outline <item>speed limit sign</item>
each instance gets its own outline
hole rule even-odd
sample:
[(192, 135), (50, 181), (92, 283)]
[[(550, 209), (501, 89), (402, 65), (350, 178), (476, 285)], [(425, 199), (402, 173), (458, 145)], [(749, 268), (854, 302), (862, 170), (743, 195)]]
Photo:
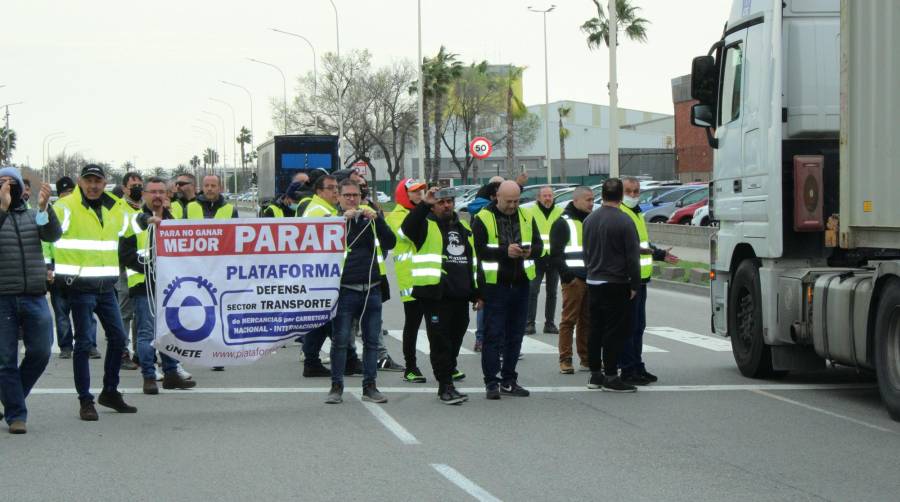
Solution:
[(486, 137), (475, 137), (470, 144), (470, 151), (473, 157), (480, 160), (488, 158), (491, 154), (493, 150), (491, 142)]

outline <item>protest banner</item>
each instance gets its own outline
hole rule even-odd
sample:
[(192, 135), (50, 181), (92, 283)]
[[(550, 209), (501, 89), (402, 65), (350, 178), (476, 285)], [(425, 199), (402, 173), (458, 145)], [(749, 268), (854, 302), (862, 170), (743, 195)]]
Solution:
[(248, 364), (280, 348), (286, 341), (305, 334), (331, 320), (336, 308), (343, 262), (345, 228), (343, 218), (305, 218), (304, 219), (164, 220), (157, 228), (155, 236), (156, 308), (156, 329), (154, 345), (159, 351), (181, 361), (210, 367)]

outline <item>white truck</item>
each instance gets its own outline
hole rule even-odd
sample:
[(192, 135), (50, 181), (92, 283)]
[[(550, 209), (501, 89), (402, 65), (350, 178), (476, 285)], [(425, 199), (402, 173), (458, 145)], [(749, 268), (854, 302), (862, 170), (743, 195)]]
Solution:
[(720, 229), (711, 241), (711, 320), (713, 332), (730, 337), (737, 366), (745, 376), (759, 378), (778, 376), (788, 371), (822, 368), (826, 362), (875, 373), (882, 398), (892, 418), (900, 421), (900, 136), (900, 0), (735, 0), (722, 37), (706, 55), (694, 59), (692, 67), (693, 125), (705, 128), (714, 153), (714, 180), (711, 184), (709, 213)]

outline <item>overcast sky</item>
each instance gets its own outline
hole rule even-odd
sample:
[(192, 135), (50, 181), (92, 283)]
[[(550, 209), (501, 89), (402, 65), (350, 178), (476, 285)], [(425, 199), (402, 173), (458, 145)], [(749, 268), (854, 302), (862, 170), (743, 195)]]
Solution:
[[(238, 125), (249, 125), (249, 101), (243, 91), (219, 83), (223, 78), (249, 87), (254, 98), (254, 127), (259, 139), (273, 129), (269, 99), (281, 95), (282, 81), (276, 70), (244, 60), (248, 56), (278, 64), (287, 75), (290, 94), (297, 76), (313, 69), (309, 48), (300, 40), (268, 31), (274, 27), (307, 35), (320, 54), (336, 50), (334, 14), (328, 0), (256, 0), (252, 2), (200, 0), (116, 1), (11, 0), (4, 2), (2, 36), (4, 49), (0, 72), (0, 104), (25, 101), (10, 109), (10, 123), (20, 138), (14, 161), (41, 165), (43, 138), (58, 130), (66, 136), (51, 142), (51, 153), (80, 151), (87, 157), (118, 165), (132, 159), (141, 170), (157, 166), (171, 168), (198, 153), (210, 142), (198, 119), (211, 121), (221, 130), (219, 119), (202, 111), (220, 114), (231, 137), (231, 113), (226, 106), (209, 100), (210, 96), (228, 101), (236, 110)], [(540, 0), (423, 0), (423, 54), (432, 56), (442, 44), (468, 62), (485, 59), (494, 64), (510, 63), (527, 67), (523, 81), (527, 105), (544, 102), (542, 16), (528, 11), (526, 6), (547, 7), (551, 2)], [(620, 106), (672, 114), (670, 78), (689, 73), (691, 57), (702, 54), (720, 37), (731, 0), (633, 0), (651, 22), (648, 43), (622, 42), (619, 53)], [(607, 104), (608, 57), (606, 51), (589, 51), (578, 27), (595, 13), (591, 0), (556, 0), (557, 9), (548, 16), (550, 72), (550, 100), (570, 100)], [(416, 58), (416, 0), (335, 0), (340, 13), (341, 52), (369, 48), (376, 65)]]

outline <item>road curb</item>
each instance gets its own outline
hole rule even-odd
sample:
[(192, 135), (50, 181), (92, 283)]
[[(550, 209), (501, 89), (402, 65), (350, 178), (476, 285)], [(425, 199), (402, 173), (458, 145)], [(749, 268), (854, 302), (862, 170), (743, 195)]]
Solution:
[(709, 296), (709, 286), (703, 286), (689, 283), (665, 280), (654, 278), (649, 283), (650, 288), (655, 288), (684, 293), (707, 297)]

